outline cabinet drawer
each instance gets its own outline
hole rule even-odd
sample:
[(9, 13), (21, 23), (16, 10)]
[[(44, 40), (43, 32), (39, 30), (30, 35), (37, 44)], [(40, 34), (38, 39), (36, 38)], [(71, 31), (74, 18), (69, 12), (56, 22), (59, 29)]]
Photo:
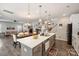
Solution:
[(54, 44), (55, 42), (55, 35), (51, 36), (53, 37), (50, 37), (49, 41), (51, 42), (49, 43), (51, 48)]
[(50, 41), (50, 47), (54, 46), (55, 41)]
[(42, 43), (40, 44), (34, 48), (33, 49), (33, 56), (42, 56)]
[(32, 56), (32, 49), (22, 44), (21, 45), (21, 55), (24, 56)]
[(43, 42), (43, 56), (47, 56), (48, 52), (47, 52), (50, 46), (49, 41), (49, 39)]

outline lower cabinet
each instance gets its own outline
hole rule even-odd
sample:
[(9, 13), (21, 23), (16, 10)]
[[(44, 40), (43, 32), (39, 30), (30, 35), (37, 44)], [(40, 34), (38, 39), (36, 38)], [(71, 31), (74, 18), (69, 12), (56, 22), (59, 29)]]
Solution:
[(50, 46), (50, 45), (49, 41), (50, 43), (49, 39), (43, 42), (43, 49), (42, 53), (43, 51), (43, 56), (49, 55), (48, 54), (48, 52), (47, 52)]
[(48, 55), (48, 50), (52, 47), (53, 47), (55, 43), (55, 39), (56, 35), (54, 35), (50, 37), (49, 38), (38, 45), (32, 48), (29, 47), (25, 45), (21, 44), (21, 55), (24, 56), (44, 56)]
[(78, 55), (79, 55), (79, 41), (78, 43), (79, 39), (77, 37), (75, 45), (75, 49)]
[(28, 47), (25, 45), (21, 44), (21, 56), (32, 56), (32, 49)]
[(55, 41), (56, 35), (53, 35), (53, 36), (49, 38), (50, 43), (49, 41), (50, 48), (51, 46), (52, 48), (55, 44)]
[(79, 41), (78, 43), (79, 39), (78, 38), (72, 37), (72, 45), (79, 56)]
[(56, 35), (54, 35), (49, 38), (47, 39), (49, 40), (44, 41), (43, 44), (43, 56), (44, 56), (48, 55), (48, 51), (54, 46), (55, 42)]
[(30, 48), (22, 44), (21, 47), (21, 55), (24, 56), (42, 56), (42, 43), (33, 48)]
[(40, 44), (34, 48), (33, 48), (32, 52), (33, 51), (32, 53), (34, 54), (31, 55), (36, 56), (42, 56), (42, 43)]

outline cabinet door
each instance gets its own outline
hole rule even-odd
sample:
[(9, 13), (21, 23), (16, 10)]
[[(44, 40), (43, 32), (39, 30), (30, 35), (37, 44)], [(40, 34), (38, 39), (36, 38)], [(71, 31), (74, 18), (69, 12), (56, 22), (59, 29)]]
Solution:
[(75, 49), (76, 39), (73, 35), (72, 37), (72, 45)]
[(56, 35), (53, 35), (53, 36), (49, 38), (50, 43), (50, 47), (54, 46), (55, 42), (55, 39)]
[(47, 40), (43, 42), (43, 49), (42, 53), (43, 51), (43, 56), (47, 56), (49, 47), (50, 47), (49, 40), (48, 38)]
[(21, 55), (24, 56), (32, 56), (32, 49), (25, 45), (21, 44)]
[(79, 41), (78, 43), (79, 39), (77, 37), (76, 42), (76, 43), (75, 47), (76, 45), (75, 49), (79, 56)]
[(78, 56), (79, 54), (79, 42), (78, 44)]
[(33, 56), (42, 56), (42, 43), (40, 44), (34, 48), (33, 48), (32, 52), (33, 50), (32, 54), (33, 52)]

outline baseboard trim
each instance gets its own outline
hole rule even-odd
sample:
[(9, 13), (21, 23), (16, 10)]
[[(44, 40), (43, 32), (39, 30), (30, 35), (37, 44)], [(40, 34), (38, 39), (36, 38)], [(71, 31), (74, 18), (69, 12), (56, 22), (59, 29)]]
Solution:
[(68, 41), (65, 39), (63, 40), (63, 38), (56, 38), (56, 40), (57, 40)]

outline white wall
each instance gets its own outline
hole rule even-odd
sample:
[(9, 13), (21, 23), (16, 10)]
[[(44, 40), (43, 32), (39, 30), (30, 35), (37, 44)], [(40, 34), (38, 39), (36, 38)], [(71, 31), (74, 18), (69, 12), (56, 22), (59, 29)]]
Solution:
[[(56, 38), (57, 38), (57, 40), (64, 40), (64, 41), (67, 41), (67, 25), (69, 23), (70, 20), (69, 19), (70, 17), (67, 16), (64, 16), (60, 18), (54, 18), (54, 19), (52, 19), (52, 23), (54, 23), (54, 25), (52, 26), (53, 28), (51, 32), (56, 33)], [(61, 24), (64, 25), (60, 29), (59, 24)], [(37, 21), (32, 22), (33, 23), (33, 25), (37, 23)], [(57, 24), (57, 25), (56, 24)], [(55, 25), (56, 25), (56, 26)], [(54, 27), (55, 26), (55, 27)]]
[[(56, 36), (58, 40), (62, 40), (67, 41), (67, 25), (69, 21), (69, 17), (61, 17), (58, 22), (57, 25), (57, 33), (56, 31), (57, 36)], [(59, 26), (59, 24), (62, 24), (62, 27)]]
[[(15, 31), (22, 31), (22, 27), (21, 29), (22, 24), (9, 22), (0, 22), (1, 27), (0, 32), (6, 32), (7, 31), (7, 27), (14, 27), (15, 29)], [(21, 27), (18, 27), (19, 26)]]

